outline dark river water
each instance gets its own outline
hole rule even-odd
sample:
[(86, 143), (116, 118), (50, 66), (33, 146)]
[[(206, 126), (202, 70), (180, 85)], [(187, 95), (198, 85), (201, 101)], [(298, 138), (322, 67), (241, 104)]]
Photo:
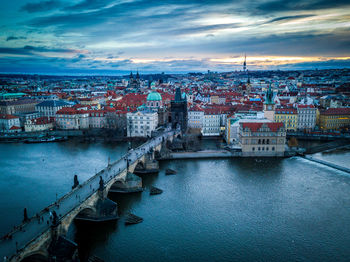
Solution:
[[(96, 255), (107, 262), (124, 261), (350, 261), (350, 175), (297, 157), (281, 159), (182, 160), (161, 162), (159, 174), (143, 176), (145, 192), (129, 195), (109, 195), (110, 198), (119, 204), (120, 221), (94, 225), (81, 223), (72, 224), (68, 236), (78, 243), (80, 255), (83, 261), (90, 255)], [(111, 144), (99, 143), (85, 144), (70, 141), (62, 143), (34, 144), (0, 144), (0, 232), (3, 234), (21, 221), (24, 207), (28, 208), (29, 215), (32, 215), (51, 203), (71, 189), (74, 174), (78, 174), (80, 182), (87, 180), (93, 174), (107, 165), (108, 159), (115, 160), (126, 151), (127, 145), (123, 143)], [(315, 157), (349, 167), (350, 154), (349, 150), (338, 150), (330, 153), (316, 154)], [(124, 225), (125, 216), (129, 211), (144, 218), (144, 223), (128, 226)], [(149, 196), (149, 188), (153, 185), (165, 190), (161, 195)], [(177, 175), (166, 176), (164, 172), (167, 167), (178, 171)]]

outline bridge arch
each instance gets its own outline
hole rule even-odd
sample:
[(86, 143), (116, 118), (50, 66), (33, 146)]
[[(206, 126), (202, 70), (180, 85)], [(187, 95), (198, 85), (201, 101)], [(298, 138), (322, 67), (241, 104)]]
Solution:
[(21, 260), (19, 261), (22, 262), (49, 262), (49, 258), (47, 252), (43, 251), (38, 251), (27, 255)]
[(154, 153), (155, 160), (156, 159), (160, 159), (161, 158), (161, 154), (159, 150), (156, 150)]
[(139, 160), (135, 167), (135, 169), (144, 169), (144, 165), (143, 161)]

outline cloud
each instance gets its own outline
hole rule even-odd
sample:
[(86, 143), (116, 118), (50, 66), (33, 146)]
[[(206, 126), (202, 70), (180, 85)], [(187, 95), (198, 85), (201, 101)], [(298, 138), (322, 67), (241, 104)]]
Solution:
[(69, 7), (64, 8), (65, 10), (74, 11), (84, 10), (98, 9), (104, 7), (105, 7), (113, 2), (114, 1), (108, 0), (84, 0), (76, 4), (68, 6)]
[(326, 0), (315, 0), (311, 1), (297, 0), (277, 0), (260, 3), (255, 7), (258, 12), (270, 14), (274, 12), (285, 12), (293, 10), (294, 11), (303, 11), (318, 10), (322, 9), (346, 7), (350, 6), (350, 2), (347, 0), (336, 0), (332, 1)]
[(42, 12), (60, 8), (63, 4), (61, 1), (57, 0), (48, 0), (46, 1), (42, 1), (34, 3), (28, 3), (21, 7), (20, 11), (25, 11), (29, 13)]
[(32, 55), (36, 53), (36, 52), (43, 53), (50, 53), (48, 52), (57, 53), (75, 53), (79, 52), (78, 50), (59, 48), (36, 47), (28, 45), (25, 45), (27, 46), (17, 48), (7, 47), (0, 47), (0, 54), (4, 54), (23, 55)]
[(312, 14), (306, 14), (304, 15), (287, 16), (279, 17), (275, 18), (267, 22), (268, 23), (278, 22), (283, 21), (288, 21), (301, 19), (316, 16)]
[(23, 40), (28, 38), (24, 37), (20, 37), (10, 36), (6, 38), (6, 41), (19, 40)]

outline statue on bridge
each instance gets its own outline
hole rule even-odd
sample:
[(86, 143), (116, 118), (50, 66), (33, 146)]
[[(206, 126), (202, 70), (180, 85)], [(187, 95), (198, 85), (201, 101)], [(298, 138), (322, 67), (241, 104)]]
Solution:
[(104, 190), (104, 182), (102, 178), (102, 176), (100, 176), (99, 186), (99, 190), (102, 191)]
[(78, 178), (77, 175), (74, 175), (74, 183), (72, 187), (72, 189), (76, 188), (79, 184)]
[(27, 222), (29, 220), (27, 212), (27, 210), (28, 209), (24, 208), (24, 215), (23, 222)]

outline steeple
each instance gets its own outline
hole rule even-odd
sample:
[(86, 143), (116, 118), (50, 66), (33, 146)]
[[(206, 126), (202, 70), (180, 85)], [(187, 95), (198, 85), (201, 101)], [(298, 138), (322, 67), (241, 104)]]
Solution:
[(139, 73), (137, 70), (136, 78), (139, 79), (140, 78)]
[(273, 97), (273, 92), (271, 88), (271, 84), (270, 82), (269, 87), (266, 93), (265, 104), (274, 104)]
[(130, 79), (133, 79), (133, 74), (131, 70), (130, 75)]

